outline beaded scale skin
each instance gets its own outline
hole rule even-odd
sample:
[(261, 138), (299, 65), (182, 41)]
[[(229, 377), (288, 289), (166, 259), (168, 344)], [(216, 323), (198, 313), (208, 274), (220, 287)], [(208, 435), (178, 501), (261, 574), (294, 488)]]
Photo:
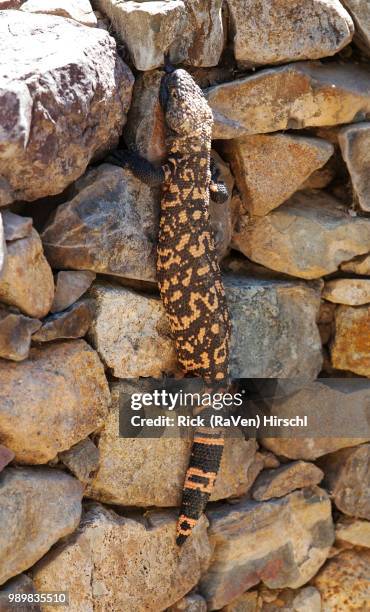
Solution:
[[(209, 196), (220, 203), (228, 197), (223, 183), (217, 184), (217, 173), (211, 171), (210, 153), (213, 115), (201, 90), (185, 70), (178, 69), (162, 77), (160, 97), (166, 124), (167, 163), (161, 168), (155, 168), (145, 160), (133, 154), (118, 151), (107, 160), (122, 166), (127, 164), (138, 177), (152, 185), (162, 183), (163, 187), (157, 254), (157, 276), (160, 293), (167, 315), (175, 344), (179, 363), (184, 373), (202, 378), (207, 388), (212, 389), (216, 385), (227, 389), (229, 372), (229, 344), (231, 329), (230, 319), (209, 218)], [(213, 489), (220, 464), (224, 443), (222, 431), (204, 427), (195, 430), (190, 461), (185, 480), (176, 541), (181, 546), (189, 536), (204, 510)]]

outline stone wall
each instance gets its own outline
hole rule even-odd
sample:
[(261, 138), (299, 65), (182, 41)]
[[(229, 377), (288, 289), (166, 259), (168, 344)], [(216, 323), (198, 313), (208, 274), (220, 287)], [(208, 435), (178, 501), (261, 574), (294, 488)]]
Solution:
[[(155, 282), (155, 253), (160, 193), (140, 183), (131, 173), (102, 162), (106, 153), (123, 142), (157, 164), (166, 156), (158, 92), (165, 54), (188, 69), (202, 87), (215, 116), (213, 152), (231, 196), (225, 205), (212, 204), (211, 215), (233, 320), (231, 371), (234, 377), (299, 377), (307, 384), (283, 410), (318, 410), (328, 402), (346, 408), (354, 398), (317, 381), (314, 396), (310, 386), (317, 377), (370, 377), (370, 5), (354, 0), (178, 0), (139, 2), (116, 0), (58, 0), (0, 0), (0, 185), (0, 611), (8, 611), (7, 594), (68, 590), (72, 612), (131, 611), (320, 612), (366, 610), (370, 598), (368, 572), (370, 557), (370, 439), (346, 437), (306, 439), (227, 440), (221, 471), (208, 511), (179, 555), (175, 542), (176, 515), (190, 449), (188, 440), (118, 438), (119, 393), (141, 389), (149, 382), (140, 379), (176, 373), (176, 357)], [(368, 386), (355, 393), (365, 419), (369, 406)], [(59, 610), (56, 606), (35, 604), (26, 610)]]

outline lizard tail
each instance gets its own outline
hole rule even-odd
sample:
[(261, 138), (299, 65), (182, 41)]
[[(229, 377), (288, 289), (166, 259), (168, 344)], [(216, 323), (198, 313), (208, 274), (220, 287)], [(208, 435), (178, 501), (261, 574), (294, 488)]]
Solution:
[(176, 542), (178, 546), (182, 546), (189, 536), (203, 513), (212, 492), (220, 466), (224, 444), (223, 434), (221, 430), (208, 430), (203, 428), (195, 430), (192, 451), (183, 489), (183, 494), (181, 507), (177, 527), (177, 533)]

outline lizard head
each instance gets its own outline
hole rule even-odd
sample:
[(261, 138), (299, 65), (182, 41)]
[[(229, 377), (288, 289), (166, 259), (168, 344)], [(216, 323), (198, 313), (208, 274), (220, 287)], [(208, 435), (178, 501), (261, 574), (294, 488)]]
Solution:
[(160, 88), (160, 102), (164, 113), (167, 126), (174, 132), (182, 136), (192, 136), (203, 131), (205, 129), (211, 130), (213, 122), (213, 115), (201, 89), (195, 82), (189, 73), (182, 69), (177, 69), (170, 73), (163, 75)]

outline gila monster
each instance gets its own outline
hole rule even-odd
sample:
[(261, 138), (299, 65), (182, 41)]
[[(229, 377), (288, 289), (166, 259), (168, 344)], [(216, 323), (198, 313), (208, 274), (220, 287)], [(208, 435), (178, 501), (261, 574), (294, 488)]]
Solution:
[[(223, 183), (217, 183), (218, 174), (210, 156), (213, 115), (201, 90), (190, 75), (183, 69), (168, 71), (162, 78), (160, 90), (160, 102), (164, 113), (166, 129), (167, 162), (160, 169), (131, 151), (117, 150), (106, 160), (122, 167), (129, 167), (136, 176), (151, 186), (162, 184), (161, 212), (157, 252), (157, 276), (161, 298), (169, 321), (179, 363), (184, 373), (202, 377), (208, 389), (221, 383), (226, 388), (228, 383), (230, 319), (221, 277), (209, 215), (209, 196), (222, 203), (229, 197)], [(195, 430), (190, 461), (185, 480), (176, 541), (179, 546), (184, 543), (203, 512), (212, 491), (220, 464), (224, 444), (222, 431), (208, 427)]]

